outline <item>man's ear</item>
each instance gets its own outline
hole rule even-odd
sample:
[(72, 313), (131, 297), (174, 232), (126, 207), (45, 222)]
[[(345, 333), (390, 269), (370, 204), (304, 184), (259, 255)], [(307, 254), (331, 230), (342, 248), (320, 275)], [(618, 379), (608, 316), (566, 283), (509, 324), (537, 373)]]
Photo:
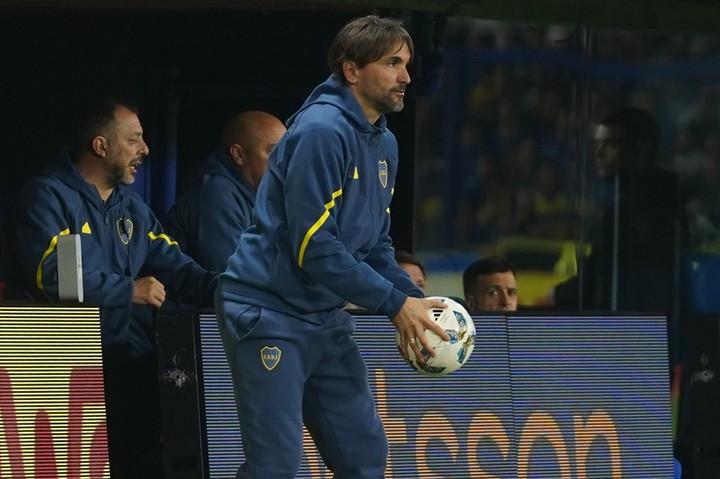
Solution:
[(93, 154), (98, 157), (103, 158), (107, 155), (108, 143), (107, 138), (101, 136), (97, 136), (92, 139), (91, 146), (90, 144)]
[(239, 166), (243, 165), (245, 152), (243, 147), (237, 143), (233, 143), (229, 148), (229, 152), (235, 164)]
[(345, 60), (342, 65), (343, 69), (343, 74), (346, 80), (349, 85), (353, 85), (357, 83), (358, 79), (358, 72), (359, 68), (355, 62), (349, 60)]

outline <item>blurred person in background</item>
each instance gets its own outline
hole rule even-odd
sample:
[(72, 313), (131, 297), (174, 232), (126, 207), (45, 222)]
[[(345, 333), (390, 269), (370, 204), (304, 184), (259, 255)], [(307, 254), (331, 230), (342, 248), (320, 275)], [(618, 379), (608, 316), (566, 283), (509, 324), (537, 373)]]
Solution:
[(427, 279), (425, 267), (418, 257), (406, 251), (398, 250), (395, 254), (395, 259), (400, 267), (409, 275), (414, 284), (424, 291), (426, 279)]
[(598, 209), (600, 216), (590, 227), (591, 251), (581, 264), (581, 274), (555, 286), (551, 293), (553, 306), (563, 309), (646, 311), (662, 312), (668, 316), (673, 315), (676, 267), (676, 260), (682, 228), (677, 175), (664, 169), (657, 163), (660, 128), (656, 120), (645, 111), (637, 107), (625, 106), (612, 111), (599, 121), (595, 130), (595, 169), (604, 191), (604, 201)]

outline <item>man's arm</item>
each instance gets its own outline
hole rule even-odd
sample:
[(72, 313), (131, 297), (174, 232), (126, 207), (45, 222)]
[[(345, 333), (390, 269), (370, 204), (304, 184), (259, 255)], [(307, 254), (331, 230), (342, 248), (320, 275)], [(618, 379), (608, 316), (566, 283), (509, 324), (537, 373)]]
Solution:
[(80, 234), (81, 239), (83, 263), (83, 284), (85, 301), (103, 307), (121, 307), (130, 304), (133, 292), (133, 282), (131, 277), (109, 273), (108, 268), (99, 266), (98, 262), (104, 260), (92, 235), (94, 234), (87, 218), (83, 217), (83, 209), (69, 206), (63, 194), (46, 183), (36, 181), (30, 183), (21, 193), (20, 212), (16, 229), (15, 246), (24, 273), (30, 280), (36, 289), (49, 299), (58, 300), (57, 249), (57, 240), (59, 236), (69, 234)]
[[(350, 153), (339, 134), (330, 130), (320, 130), (304, 136), (297, 143), (286, 175), (285, 200), (289, 230), (297, 256), (298, 265), (314, 280), (322, 284), (339, 296), (351, 302), (383, 313), (392, 319), (402, 339), (418, 337), (418, 343), (414, 344), (419, 358), (420, 345), (434, 355), (434, 350), (424, 336), (424, 329), (431, 329), (445, 339), (449, 339), (446, 333), (429, 319), (426, 311), (431, 307), (445, 307), (438, 301), (408, 297), (407, 293), (396, 288), (393, 282), (383, 276), (366, 261), (358, 261), (339, 239), (339, 232), (336, 220), (338, 213), (337, 203), (342, 194), (343, 185), (350, 169), (346, 163)], [(400, 284), (404, 281), (401, 271), (394, 260), (387, 231), (390, 217), (386, 217), (379, 238), (374, 246), (373, 261), (378, 268)], [(408, 283), (407, 292), (422, 295), (416, 288)], [(406, 347), (400, 350), (407, 357)]]
[(359, 261), (340, 239), (340, 232), (337, 222), (345, 179), (351, 172), (350, 148), (342, 134), (338, 131), (323, 125), (292, 137), (283, 145), (292, 149), (285, 177), (284, 191), (285, 210), (287, 214), (288, 232), (297, 264), (312, 280), (324, 285), (337, 295), (355, 304), (384, 313), (391, 317), (397, 314), (405, 300), (405, 295), (363, 261)]
[(198, 263), (211, 270), (223, 273), (227, 267), (228, 258), (234, 253), (242, 233), (252, 222), (252, 206), (228, 179), (220, 176), (210, 175), (202, 184), (199, 190), (198, 203), (203, 209), (199, 211), (198, 224), (198, 233), (196, 249), (198, 253)]
[(383, 232), (380, 237), (376, 246), (372, 248), (365, 260), (370, 266), (382, 276), (392, 282), (395, 288), (412, 297), (420, 298), (424, 297), (424, 293), (397, 264), (395, 258), (395, 254), (389, 234), (390, 220), (390, 213), (388, 212), (384, 221)]
[(146, 242), (147, 254), (139, 277), (152, 276), (165, 285), (168, 291), (176, 299), (183, 302), (189, 302), (204, 305), (211, 305), (216, 281), (216, 273), (205, 270), (189, 256), (182, 252), (177, 242), (165, 233), (161, 225), (149, 208), (144, 207), (146, 218), (145, 224), (150, 225), (149, 230), (139, 232), (142, 236), (141, 240)]

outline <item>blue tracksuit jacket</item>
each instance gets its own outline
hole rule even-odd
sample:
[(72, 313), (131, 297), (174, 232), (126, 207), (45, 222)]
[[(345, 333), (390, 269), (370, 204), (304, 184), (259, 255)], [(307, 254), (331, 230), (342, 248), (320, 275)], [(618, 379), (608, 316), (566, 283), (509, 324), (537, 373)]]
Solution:
[(398, 152), (396, 138), (386, 127), (386, 119), (382, 115), (375, 125), (370, 124), (350, 90), (339, 81), (331, 77), (313, 91), (301, 109), (288, 120), (288, 131), (273, 151), (269, 160), (269, 169), (260, 184), (255, 205), (256, 223), (244, 232), (236, 249), (218, 283), (218, 294), (221, 298), (258, 305), (313, 321), (316, 314), (341, 308), (347, 301), (394, 318), (408, 295), (422, 297), (422, 293), (395, 263), (389, 235), (390, 207), (398, 162)]
[(251, 225), (256, 192), (253, 187), (245, 180), (225, 148), (220, 147), (213, 152), (204, 163), (199, 176), (171, 209), (163, 224), (170, 235), (177, 240), (183, 250), (202, 266), (209, 270), (221, 272), (226, 269), (228, 259), (235, 250), (242, 232)]
[(176, 242), (167, 235), (150, 209), (137, 194), (122, 185), (116, 187), (107, 202), (103, 202), (94, 186), (84, 181), (74, 166), (69, 149), (40, 175), (32, 179), (22, 190), (16, 240), (19, 256), (27, 281), (25, 296), (33, 299), (58, 300), (56, 244), (58, 236), (66, 234), (81, 234), (83, 270), (83, 283), (85, 302), (99, 306), (101, 310), (103, 344), (124, 343), (134, 353), (146, 353), (153, 350), (154, 336), (150, 307), (131, 305), (135, 277), (151, 275), (163, 282), (168, 292), (182, 299), (201, 301), (211, 301), (216, 276), (202, 268), (180, 250)]

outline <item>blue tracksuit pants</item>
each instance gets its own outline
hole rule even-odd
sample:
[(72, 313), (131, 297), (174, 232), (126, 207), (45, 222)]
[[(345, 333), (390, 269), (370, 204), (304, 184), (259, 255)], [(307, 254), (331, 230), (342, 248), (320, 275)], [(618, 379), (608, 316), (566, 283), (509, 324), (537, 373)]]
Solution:
[(238, 470), (237, 479), (295, 479), (302, 460), (302, 425), (306, 425), (324, 460), (336, 479), (376, 479), (384, 477), (388, 448), (387, 439), (369, 387), (367, 368), (351, 335), (354, 329), (354, 320), (347, 312), (340, 310), (321, 318), (315, 324), (279, 312), (217, 298), (216, 303), (218, 322), (233, 379), (246, 462)]

